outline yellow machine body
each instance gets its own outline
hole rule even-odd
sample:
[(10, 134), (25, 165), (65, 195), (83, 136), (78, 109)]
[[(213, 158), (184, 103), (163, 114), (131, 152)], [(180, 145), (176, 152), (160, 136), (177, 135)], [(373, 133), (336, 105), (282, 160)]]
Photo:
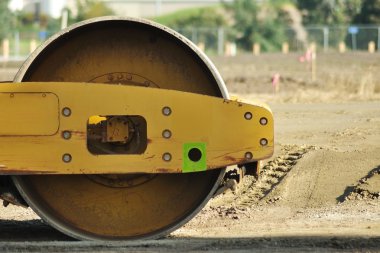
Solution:
[(272, 113), (266, 105), (254, 102), (246, 103), (231, 100), (222, 77), (207, 56), (185, 37), (166, 27), (148, 20), (123, 17), (102, 17), (77, 23), (61, 31), (44, 42), (30, 56), (20, 68), (13, 81), (0, 84), (0, 197), (5, 205), (11, 203), (22, 206), (29, 206), (48, 224), (68, 235), (83, 240), (122, 240), (159, 238), (167, 235), (187, 222), (199, 212), (213, 196), (225, 190), (231, 182), (242, 180), (243, 175), (256, 174), (259, 161), (272, 155), (274, 142)]
[[(253, 105), (225, 99), (185, 92), (171, 90), (119, 85), (51, 82), (47, 83), (32, 82), (0, 84), (0, 174), (102, 174), (145, 173), (171, 173), (194, 172), (225, 167), (229, 165), (242, 164), (264, 159), (273, 154), (273, 117), (268, 107), (262, 104)], [(138, 135), (146, 135), (146, 139), (141, 137), (141, 151), (129, 153), (122, 152), (102, 153), (91, 152), (87, 144), (91, 139), (91, 127), (108, 119), (101, 133), (101, 142), (112, 143), (117, 142), (119, 147), (128, 145), (128, 138), (134, 138)], [(135, 137), (129, 135), (128, 117), (137, 116), (146, 121), (146, 126)]]

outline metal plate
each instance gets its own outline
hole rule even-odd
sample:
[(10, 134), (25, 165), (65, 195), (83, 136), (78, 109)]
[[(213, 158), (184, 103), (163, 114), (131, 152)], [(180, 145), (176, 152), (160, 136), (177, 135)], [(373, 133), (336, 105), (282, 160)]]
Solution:
[(58, 97), (52, 93), (26, 93), (15, 92), (11, 93), (0, 93), (0, 136), (44, 136), (56, 134), (59, 128), (59, 104)]

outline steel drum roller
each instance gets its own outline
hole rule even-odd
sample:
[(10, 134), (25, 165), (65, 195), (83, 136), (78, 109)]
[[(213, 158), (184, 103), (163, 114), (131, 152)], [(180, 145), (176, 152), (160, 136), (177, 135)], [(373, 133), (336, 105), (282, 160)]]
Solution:
[[(107, 83), (111, 85), (131, 85), (183, 91), (219, 97), (229, 98), (224, 82), (208, 58), (188, 40), (179, 34), (163, 26), (141, 19), (107, 17), (94, 19), (77, 24), (62, 31), (48, 40), (29, 57), (15, 77), (14, 82), (74, 82)], [(141, 238), (157, 238), (169, 233), (189, 220), (206, 204), (223, 178), (224, 168), (200, 173), (176, 174), (89, 175), (45, 175), (13, 176), (13, 180), (20, 193), (33, 210), (52, 226), (69, 235), (79, 239), (90, 239), (113, 240)]]

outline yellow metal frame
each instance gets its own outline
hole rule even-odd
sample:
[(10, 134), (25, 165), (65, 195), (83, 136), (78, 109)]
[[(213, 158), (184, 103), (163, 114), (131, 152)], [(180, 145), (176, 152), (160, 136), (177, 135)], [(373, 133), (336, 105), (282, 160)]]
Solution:
[[(0, 174), (83, 174), (138, 173), (176, 173), (218, 168), (236, 164), (243, 164), (272, 156), (274, 143), (272, 114), (267, 106), (258, 104), (253, 105), (214, 97), (172, 90), (105, 84), (71, 83), (9, 83), (0, 85)], [(86, 129), (89, 118), (95, 115), (141, 115), (147, 122), (148, 147), (143, 154), (94, 155), (87, 150), (87, 136)], [(184, 168), (184, 146), (192, 145), (199, 146), (206, 164), (206, 168)], [(164, 138), (162, 133), (168, 129), (171, 134), (170, 138)], [(63, 131), (70, 132), (71, 138), (63, 139)]]

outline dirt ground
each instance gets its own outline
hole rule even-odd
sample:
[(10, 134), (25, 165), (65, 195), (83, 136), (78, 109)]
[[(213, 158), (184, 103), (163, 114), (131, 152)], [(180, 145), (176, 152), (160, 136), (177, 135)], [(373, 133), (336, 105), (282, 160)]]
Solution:
[[(275, 118), (275, 156), (264, 162), (259, 179), (247, 175), (235, 192), (229, 190), (213, 199), (194, 219), (164, 239), (154, 241), (107, 243), (75, 241), (50, 228), (30, 210), (11, 206), (0, 208), (0, 252), (95, 252), (122, 252), (126, 251), (151, 252), (208, 251), (217, 252), (298, 252), (380, 252), (380, 71), (380, 54), (359, 54), (320, 54), (317, 59), (317, 79), (313, 81), (307, 64), (298, 62), (298, 55), (284, 55), (271, 54), (255, 57), (248, 55), (231, 58), (217, 57), (212, 59), (221, 73), (231, 93), (247, 100), (258, 98), (270, 104)], [(1, 80), (11, 79), (16, 69), (0, 69)], [(281, 76), (277, 88), (272, 85), (271, 77), (277, 73)]]

